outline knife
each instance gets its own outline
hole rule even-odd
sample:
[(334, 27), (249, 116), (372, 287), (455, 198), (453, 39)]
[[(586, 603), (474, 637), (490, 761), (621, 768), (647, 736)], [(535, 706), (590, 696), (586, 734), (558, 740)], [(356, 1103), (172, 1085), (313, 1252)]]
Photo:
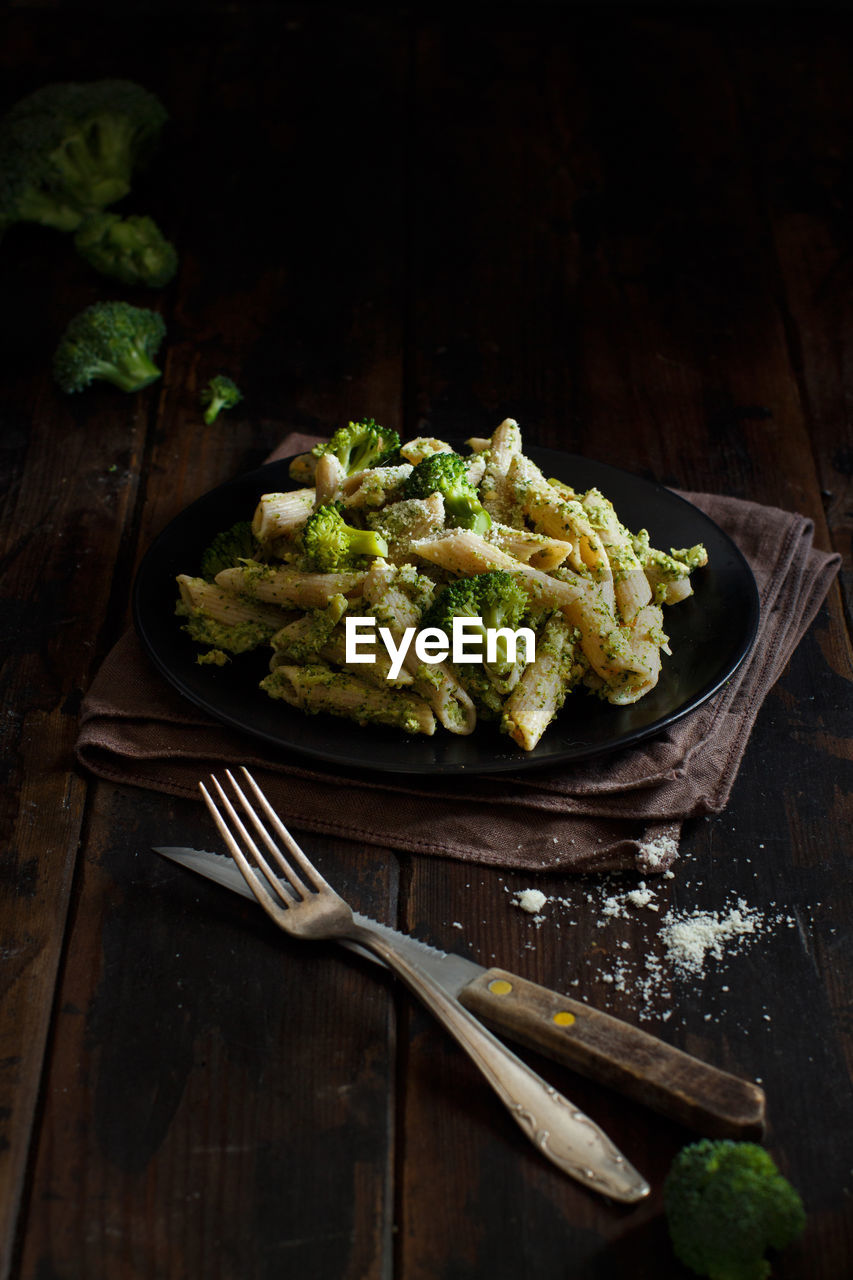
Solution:
[[(376, 931), (422, 969), (452, 997), (496, 1031), (630, 1097), (705, 1136), (744, 1139), (761, 1138), (765, 1122), (765, 1095), (757, 1085), (714, 1067), (617, 1018), (498, 967), (486, 968), (463, 956), (444, 952), (354, 911), (355, 922)], [(153, 851), (255, 902), (255, 898), (231, 857), (181, 847), (158, 847)], [(382, 961), (353, 942), (342, 944), (385, 967)]]

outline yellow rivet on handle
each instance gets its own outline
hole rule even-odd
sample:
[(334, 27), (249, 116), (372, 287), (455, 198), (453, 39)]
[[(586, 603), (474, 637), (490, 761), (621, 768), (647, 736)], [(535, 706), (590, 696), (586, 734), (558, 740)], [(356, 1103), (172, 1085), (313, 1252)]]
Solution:
[(512, 984), (508, 981), (504, 979), (494, 979), (488, 985), (491, 992), (497, 995), (504, 995), (512, 992)]
[(567, 1011), (558, 1011), (553, 1017), (553, 1021), (556, 1025), (566, 1027), (572, 1025), (575, 1021), (575, 1016), (571, 1013)]

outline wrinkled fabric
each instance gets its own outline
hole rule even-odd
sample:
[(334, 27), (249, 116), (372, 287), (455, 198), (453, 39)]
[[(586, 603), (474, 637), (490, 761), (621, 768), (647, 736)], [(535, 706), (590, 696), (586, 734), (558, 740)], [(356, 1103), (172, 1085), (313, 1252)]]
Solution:
[[(133, 632), (123, 636), (100, 668), (82, 704), (77, 751), (80, 762), (94, 774), (121, 783), (197, 798), (199, 780), (218, 766), (242, 763), (252, 770), (289, 825), (372, 845), (517, 869), (579, 872), (639, 869), (649, 873), (664, 871), (675, 859), (681, 825), (687, 817), (720, 811), (726, 804), (759, 709), (822, 604), (841, 559), (813, 548), (813, 522), (799, 515), (725, 496), (683, 493), (733, 538), (754, 571), (761, 602), (759, 631), (752, 651), (720, 693), (661, 733), (633, 747), (584, 763), (548, 766), (513, 775), (424, 778), (359, 774), (307, 765), (297, 752), (273, 749), (210, 719), (174, 691), (153, 668)], [(306, 449), (313, 441), (290, 436), (272, 458)]]

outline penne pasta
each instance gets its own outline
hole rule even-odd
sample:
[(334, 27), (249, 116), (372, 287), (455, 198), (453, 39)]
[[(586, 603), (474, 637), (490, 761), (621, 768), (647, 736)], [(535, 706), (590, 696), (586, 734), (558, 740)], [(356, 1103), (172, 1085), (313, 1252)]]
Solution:
[(546, 572), (563, 564), (574, 548), (570, 542), (549, 537), (545, 534), (493, 524), (489, 536), (489, 540), (516, 559)]
[(511, 479), (511, 471), (515, 460), (521, 453), (521, 434), (517, 421), (508, 418), (503, 420), (495, 430), (484, 453), (485, 466), (480, 486), (481, 502), (494, 520), (510, 526), (520, 526), (523, 521), (515, 499), (514, 486)]
[(444, 500), (441, 494), (434, 493), (424, 499), (406, 499), (390, 503), (379, 511), (369, 513), (366, 518), (367, 527), (374, 529), (386, 539), (389, 549), (387, 559), (392, 563), (405, 563), (411, 559), (411, 543), (432, 536), (443, 530), (445, 522)]
[(214, 648), (236, 653), (245, 652), (267, 642), (293, 616), (282, 609), (255, 601), (203, 579), (182, 574), (178, 576), (179, 598), (177, 613), (185, 619), (184, 628), (196, 642)]
[(611, 502), (598, 489), (592, 488), (582, 497), (582, 506), (588, 514), (591, 525), (599, 535), (612, 572), (616, 605), (622, 620), (629, 624), (635, 616), (652, 598), (652, 591), (640, 560), (636, 552), (629, 532), (620, 521)]
[(348, 479), (343, 486), (343, 500), (345, 506), (356, 508), (364, 507), (379, 508), (389, 502), (396, 501), (405, 482), (413, 468), (409, 463), (393, 466), (384, 466), (357, 473)]
[(480, 535), (466, 529), (454, 529), (436, 537), (412, 541), (411, 550), (414, 555), (450, 572), (462, 576), (481, 573), (496, 569), (514, 572), (520, 568), (520, 562), (499, 547), (487, 541)]
[(540, 740), (548, 725), (562, 706), (568, 691), (579, 678), (582, 668), (576, 658), (579, 634), (562, 613), (558, 612), (551, 615), (546, 622), (537, 649), (536, 660), (525, 668), (517, 685), (505, 703), (502, 716), (502, 728), (525, 750), (532, 750)]
[(366, 576), (363, 572), (343, 573), (312, 573), (285, 566), (250, 565), (223, 570), (215, 577), (217, 585), (267, 603), (298, 606), (304, 609), (313, 609), (325, 607), (336, 594), (347, 596), (357, 591)]
[(378, 723), (401, 729), (408, 733), (435, 734), (435, 719), (427, 703), (412, 693), (372, 685), (349, 672), (336, 671), (321, 662), (303, 666), (287, 665), (276, 666), (261, 682), (260, 687), (273, 698), (278, 698), (311, 714), (322, 712), (351, 719), (361, 724)]
[(338, 500), (342, 495), (346, 474), (342, 465), (334, 454), (324, 454), (318, 459), (314, 475), (315, 495), (314, 507), (318, 508)]
[(632, 540), (632, 545), (642, 565), (656, 602), (669, 605), (677, 603), (692, 594), (690, 579), (691, 571), (707, 564), (707, 553), (701, 545), (680, 550), (674, 549), (668, 554), (651, 547), (648, 532), (642, 529)]
[(453, 447), (446, 442), (428, 437), (416, 437), (402, 445), (400, 449), (400, 455), (413, 466), (432, 454), (443, 452), (453, 452)]
[(178, 611), (192, 639), (209, 650), (198, 661), (219, 665), (248, 649), (267, 648), (270, 669), (259, 685), (264, 694), (311, 714), (327, 714), (416, 734), (471, 734), (485, 721), (526, 751), (533, 751), (575, 688), (618, 706), (631, 705), (655, 688), (669, 647), (662, 610), (692, 593), (691, 575), (708, 561), (703, 546), (662, 551), (652, 547), (647, 530), (629, 531), (608, 496), (595, 487), (581, 493), (562, 480), (549, 479), (525, 452), (517, 421), (505, 417), (488, 437), (470, 437), (465, 466), (437, 457), (427, 485), (406, 482), (421, 461), (456, 451), (444, 440), (421, 436), (405, 442), (367, 418), (335, 434), (334, 443), (293, 459), (289, 471), (301, 488), (262, 495), (252, 516), (253, 558), (246, 558), (246, 539), (222, 560), (206, 551), (205, 577), (178, 575)]
[(615, 594), (612, 568), (602, 541), (580, 501), (550, 484), (536, 465), (523, 455), (516, 455), (512, 462), (511, 477), (521, 507), (536, 529), (554, 538), (568, 540), (573, 544), (569, 562), (576, 572), (590, 576), (602, 589), (609, 604), (615, 608)]
[(182, 574), (177, 579), (181, 599), (188, 608), (201, 610), (214, 620), (229, 625), (234, 625), (248, 621), (260, 621), (279, 628), (286, 622), (288, 615), (281, 609), (258, 603), (235, 592), (202, 579)]
[(277, 539), (290, 537), (297, 529), (303, 525), (315, 506), (316, 493), (313, 487), (286, 492), (266, 494), (262, 496), (255, 510), (252, 522), (252, 532), (261, 543), (269, 543)]
[(476, 722), (476, 709), (471, 698), (456, 674), (448, 664), (428, 665), (419, 662), (410, 649), (404, 664), (412, 675), (414, 688), (428, 704), (443, 727), (453, 733), (464, 736), (473, 732)]

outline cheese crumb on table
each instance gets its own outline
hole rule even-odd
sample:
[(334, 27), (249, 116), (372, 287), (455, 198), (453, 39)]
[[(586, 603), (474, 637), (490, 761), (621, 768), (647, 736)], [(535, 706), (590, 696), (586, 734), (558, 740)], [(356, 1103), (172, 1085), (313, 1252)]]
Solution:
[(767, 924), (761, 913), (748, 907), (744, 899), (738, 899), (737, 904), (725, 914), (698, 910), (680, 914), (670, 909), (664, 918), (661, 934), (667, 957), (680, 976), (694, 976), (703, 973), (707, 955), (718, 961), (723, 958), (726, 945), (748, 936), (761, 933)]
[(538, 914), (548, 901), (547, 896), (541, 891), (537, 889), (524, 889), (516, 892), (514, 896), (515, 900), (515, 904), (523, 910), (533, 915)]
[[(595, 926), (608, 930), (603, 945), (596, 943), (583, 959), (603, 986), (601, 1007), (611, 1007), (609, 995), (634, 997), (635, 1016), (641, 1020), (652, 1018), (667, 1021), (684, 998), (685, 983), (696, 993), (703, 990), (708, 974), (782, 925), (794, 928), (797, 920), (771, 902), (766, 912), (749, 906), (744, 898), (732, 898), (718, 909), (679, 909), (660, 900), (657, 892), (640, 879), (635, 888), (614, 890), (613, 877), (607, 877), (595, 888), (581, 887), (580, 899), (596, 910)], [(574, 896), (549, 896), (536, 888), (513, 892), (511, 903), (531, 915), (536, 926), (541, 926), (547, 921), (541, 910), (549, 903), (557, 913), (571, 912), (570, 925), (578, 926), (578, 899)], [(619, 931), (618, 920), (634, 919), (647, 933), (631, 942), (611, 935)], [(706, 1022), (716, 1018), (714, 1011), (703, 1012)], [(723, 995), (731, 992), (727, 982), (718, 989)], [(552, 928), (561, 928), (559, 917), (551, 921)], [(620, 1003), (620, 1015), (624, 1017), (624, 1002)], [(571, 985), (580, 985), (576, 977)]]
[(645, 841), (638, 846), (637, 861), (639, 866), (648, 871), (656, 871), (667, 867), (678, 855), (678, 843), (673, 837), (666, 835), (661, 835), (653, 839)]

